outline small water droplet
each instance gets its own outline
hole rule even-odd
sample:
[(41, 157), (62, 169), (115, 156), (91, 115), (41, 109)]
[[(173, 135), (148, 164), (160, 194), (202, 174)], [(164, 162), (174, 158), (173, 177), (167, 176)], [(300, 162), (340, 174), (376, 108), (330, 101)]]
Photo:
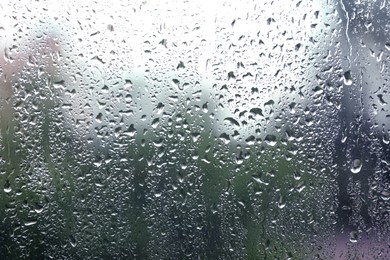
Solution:
[(358, 242), (358, 233), (356, 231), (352, 231), (350, 234), (350, 242), (354, 243)]
[(42, 204), (38, 203), (35, 204), (35, 209), (34, 209), (36, 213), (41, 213), (43, 211), (43, 207)]
[(37, 222), (37, 220), (29, 220), (31, 221), (27, 221), (23, 224), (26, 226), (31, 226), (36, 224)]
[(384, 201), (386, 201), (390, 199), (390, 192), (386, 190), (385, 190), (380, 193), (381, 197)]
[(350, 86), (348, 85), (352, 85), (353, 81), (352, 80), (352, 76), (350, 71), (346, 71), (344, 74), (344, 84)]
[(228, 73), (228, 80), (233, 79), (234, 79), (237, 77), (233, 74), (235, 73), (231, 71), (231, 72)]
[(239, 127), (240, 125), (238, 121), (230, 117), (228, 117), (224, 119), (224, 122), (227, 122), (233, 125), (234, 126), (235, 126)]
[(4, 192), (9, 193), (12, 191), (11, 184), (10, 186), (9, 180), (6, 180), (5, 184), (4, 185)]
[(181, 61), (180, 61), (177, 66), (176, 68), (177, 70), (182, 69), (186, 68), (185, 67), (184, 63)]
[(253, 108), (250, 110), (250, 114), (251, 113), (256, 117), (264, 117), (262, 110), (259, 108)]
[(281, 196), (280, 195), (278, 203), (278, 207), (281, 209), (285, 207), (286, 205), (286, 204), (283, 197)]
[(360, 159), (354, 159), (352, 163), (351, 170), (352, 173), (356, 173), (355, 174), (360, 172), (362, 167), (363, 163)]
[(203, 104), (202, 107), (203, 112), (206, 113), (208, 112), (208, 102), (207, 102)]
[(248, 145), (250, 146), (255, 144), (256, 140), (256, 138), (252, 135), (248, 137), (245, 141), (247, 144)]
[(219, 138), (221, 139), (224, 144), (228, 144), (230, 142), (230, 138), (228, 134), (224, 133), (222, 133)]
[(76, 239), (74, 239), (76, 238), (72, 235), (69, 236), (70, 243), (72, 247), (76, 247), (77, 243)]
[(180, 90), (180, 81), (177, 79), (172, 79), (171, 85), (176, 88)]
[(300, 180), (301, 178), (301, 173), (297, 171), (294, 171), (293, 173), (295, 181), (296, 180)]
[(152, 122), (151, 126), (154, 128), (158, 128), (157, 127), (159, 123), (159, 118), (155, 118)]

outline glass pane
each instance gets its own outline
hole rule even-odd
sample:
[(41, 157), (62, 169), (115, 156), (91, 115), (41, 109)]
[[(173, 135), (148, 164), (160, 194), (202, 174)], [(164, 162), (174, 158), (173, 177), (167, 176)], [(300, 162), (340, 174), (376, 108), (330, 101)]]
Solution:
[(6, 1), (0, 3), (0, 167), (0, 259), (321, 259), (389, 259), (390, 156), (389, 69), (390, 36), (388, 26), (390, 7), (385, 0), (375, 1), (316, 0), (306, 1), (56, 1)]

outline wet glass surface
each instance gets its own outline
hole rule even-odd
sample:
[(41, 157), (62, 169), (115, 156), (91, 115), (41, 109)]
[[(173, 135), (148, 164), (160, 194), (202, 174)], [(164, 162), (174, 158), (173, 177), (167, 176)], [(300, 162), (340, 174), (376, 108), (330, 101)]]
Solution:
[(375, 1), (318, 0), (301, 1), (155, 1), (53, 1), (49, 3), (36, 1), (2, 1), (0, 8), (0, 187), (0, 259), (389, 259), (390, 153), (389, 73), (390, 39), (389, 26), (390, 6), (385, 0)]

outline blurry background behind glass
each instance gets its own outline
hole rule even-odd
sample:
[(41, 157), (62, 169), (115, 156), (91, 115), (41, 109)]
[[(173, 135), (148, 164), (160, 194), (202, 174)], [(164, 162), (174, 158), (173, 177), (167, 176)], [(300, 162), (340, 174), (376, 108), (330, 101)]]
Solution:
[(254, 1), (137, 1), (46, 3), (30, 1), (0, 3), (0, 148), (0, 183), (3, 187), (0, 203), (0, 257), (5, 259), (22, 258), (99, 258), (176, 259), (184, 258), (217, 259), (317, 258), (334, 259), (385, 258), (389, 241), (388, 228), (389, 187), (388, 62), (390, 47), (388, 31), (389, 7), (385, 1), (269, 1), (259, 4)]

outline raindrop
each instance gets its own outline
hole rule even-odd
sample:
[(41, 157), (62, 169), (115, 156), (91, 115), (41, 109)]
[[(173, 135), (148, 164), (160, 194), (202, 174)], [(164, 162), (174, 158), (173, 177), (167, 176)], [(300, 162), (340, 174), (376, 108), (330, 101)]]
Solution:
[(237, 78), (236, 77), (232, 71), (228, 73), (228, 80), (233, 79)]
[(383, 99), (383, 95), (381, 94), (379, 94), (377, 95), (379, 99), (379, 103), (383, 106), (387, 105), (387, 102)]
[(235, 126), (238, 126), (239, 128), (240, 125), (238, 121), (230, 117), (228, 117), (224, 119), (224, 121), (229, 123)]
[(252, 108), (249, 112), (253, 114), (255, 116), (259, 116), (263, 117), (263, 114), (261, 109), (259, 108)]
[(124, 84), (123, 87), (125, 90), (131, 89), (133, 85), (131, 80), (126, 79)]
[(230, 142), (230, 138), (228, 134), (224, 133), (223, 132), (220, 136), (220, 138), (223, 142), (224, 144), (228, 144)]
[(31, 220), (27, 221), (23, 224), (26, 226), (31, 226), (36, 224), (37, 222), (37, 220)]
[(284, 198), (281, 196), (280, 195), (278, 202), (278, 207), (281, 209), (285, 207), (286, 205)]
[(255, 140), (256, 140), (254, 136), (252, 135), (248, 137), (245, 141), (249, 146), (254, 145), (255, 144)]
[(35, 209), (34, 209), (36, 213), (41, 213), (43, 211), (43, 207), (40, 203), (36, 203), (35, 205)]
[(354, 159), (352, 163), (351, 170), (351, 172), (356, 174), (360, 172), (363, 164), (361, 160), (359, 159)]
[(58, 88), (65, 89), (66, 89), (65, 81), (63, 80), (59, 81), (53, 82), (53, 87), (56, 89), (60, 89)]
[(76, 247), (77, 243), (77, 242), (74, 236), (72, 235), (70, 235), (69, 238), (70, 243), (72, 247)]
[(270, 146), (275, 146), (277, 144), (276, 137), (275, 135), (267, 135), (265, 138), (265, 143)]
[(350, 233), (350, 242), (354, 243), (358, 242), (358, 232), (354, 231), (353, 231), (351, 232)]
[(165, 39), (163, 39), (158, 43), (164, 46), (166, 49), (167, 47), (167, 40)]
[(156, 108), (157, 108), (157, 114), (161, 114), (163, 112), (164, 108), (164, 103), (163, 105), (160, 101), (160, 104), (159, 102)]
[(300, 180), (301, 178), (302, 177), (300, 172), (296, 171), (295, 170), (293, 174), (294, 176), (295, 181), (296, 180)]
[(390, 199), (390, 192), (386, 190), (385, 190), (381, 192), (380, 195), (383, 200), (386, 201)]
[(272, 100), (272, 99), (264, 103), (264, 106), (268, 106), (272, 107), (275, 103), (274, 100)]
[(294, 102), (292, 102), (289, 106), (290, 111), (293, 115), (296, 111), (295, 106), (296, 108), (296, 103)]
[(6, 180), (5, 184), (4, 185), (4, 192), (9, 193), (12, 191), (11, 184), (10, 186), (9, 180)]
[(344, 82), (344, 84), (348, 86), (351, 85), (352, 85), (353, 81), (352, 80), (352, 76), (350, 71), (346, 71), (344, 74), (343, 78)]
[(152, 122), (151, 126), (154, 128), (157, 128), (158, 125), (160, 120), (158, 119), (160, 118), (155, 118)]
[(207, 102), (203, 104), (202, 107), (203, 112), (206, 113), (208, 112), (208, 102)]
[(177, 87), (175, 88), (180, 89), (180, 81), (177, 79), (172, 79), (172, 86)]
[(180, 61), (177, 66), (176, 68), (177, 70), (182, 69), (186, 68), (185, 67), (184, 63), (181, 61)]

